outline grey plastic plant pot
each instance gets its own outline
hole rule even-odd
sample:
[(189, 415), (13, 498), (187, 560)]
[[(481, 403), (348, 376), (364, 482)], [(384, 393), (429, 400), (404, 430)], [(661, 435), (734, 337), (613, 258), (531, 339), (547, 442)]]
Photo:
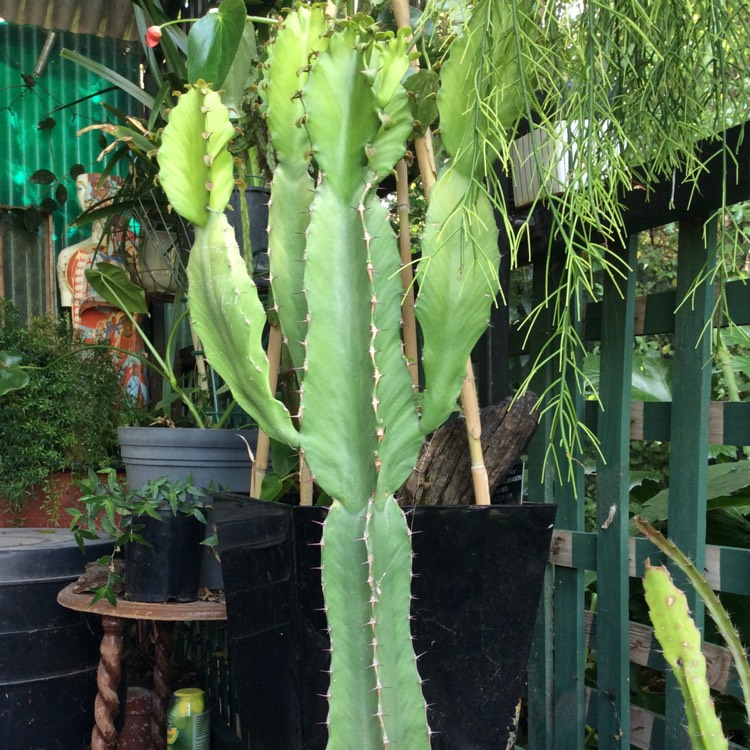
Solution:
[(163, 476), (175, 481), (191, 476), (194, 486), (203, 489), (210, 488), (234, 492), (248, 492), (252, 466), (245, 439), (254, 452), (257, 441), (257, 430), (139, 427), (118, 427), (118, 434), (122, 457), (129, 485), (134, 488), (141, 487), (147, 482)]
[[(427, 703), (434, 750), (482, 750), (505, 747), (525, 681), (526, 664), (548, 556), (556, 508), (552, 505), (421, 507), (406, 510), (413, 531), (415, 604), (412, 629)], [(319, 542), (325, 508), (304, 508), (238, 498), (238, 503), (217, 505), (219, 541), (228, 614), (229, 654), (244, 742), (253, 750), (324, 750), (326, 739), (328, 645), (319, 573)]]

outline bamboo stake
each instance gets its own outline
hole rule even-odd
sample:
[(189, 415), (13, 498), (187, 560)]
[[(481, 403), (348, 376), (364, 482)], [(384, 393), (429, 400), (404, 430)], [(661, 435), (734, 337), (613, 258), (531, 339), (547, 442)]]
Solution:
[(313, 506), (313, 481), (311, 473), (302, 453), (300, 456), (300, 477), (299, 481), (300, 489), (300, 506), (305, 507)]
[(415, 392), (419, 387), (417, 334), (414, 307), (413, 270), (411, 252), (409, 215), (409, 188), (407, 167), (405, 162), (402, 158), (396, 166), (397, 178), (397, 206), (399, 222), (399, 239), (401, 259), (401, 278), (404, 291), (404, 296), (402, 302), (402, 311), (404, 350)]
[[(466, 367), (467, 374), (461, 392), (460, 398), (466, 422), (467, 436), (472, 464), (471, 468), (476, 505), (490, 505), (490, 498), (488, 478), (481, 447), (481, 424), (476, 387), (471, 361), (468, 359)], [(436, 181), (436, 170), (430, 130), (429, 128), (424, 135), (415, 139), (415, 149), (426, 201), (429, 203), (431, 189)], [(411, 27), (408, 0), (390, 0), (398, 28)], [(415, 69), (419, 67), (418, 60), (413, 60), (411, 64)]]
[(471, 469), (476, 505), (491, 505), (488, 476), (481, 445), (481, 432), (482, 432), (477, 394), (472, 364), (470, 358), (466, 364), (466, 376), (461, 393), (461, 401), (464, 414), (471, 461)]
[[(437, 178), (437, 173), (431, 132), (428, 128), (424, 135), (416, 138), (414, 144), (417, 161), (422, 181), (425, 198), (429, 203), (430, 192)], [(390, 0), (395, 20), (398, 28), (411, 28), (410, 10), (408, 0)], [(413, 59), (409, 64), (415, 69), (419, 69), (419, 59)]]
[[(263, 481), (267, 473), (270, 442), (268, 435), (259, 429), (256, 452), (256, 459), (253, 465), (250, 488), (250, 496), (256, 498), (260, 496)], [(278, 323), (274, 323), (270, 327), (267, 356), (269, 361), (270, 367), (269, 381), (271, 392), (275, 392), (278, 381), (278, 371), (281, 354), (282, 334), (281, 329)]]

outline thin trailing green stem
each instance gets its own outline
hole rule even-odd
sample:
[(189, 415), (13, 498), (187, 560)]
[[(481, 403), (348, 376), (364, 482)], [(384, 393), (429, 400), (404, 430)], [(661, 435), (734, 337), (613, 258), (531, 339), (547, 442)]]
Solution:
[[(581, 436), (597, 441), (579, 420), (570, 389), (583, 382), (574, 362), (582, 347), (564, 310), (598, 298), (598, 275), (608, 275), (616, 288), (634, 270), (627, 267), (616, 251), (626, 240), (621, 196), (636, 187), (649, 193), (659, 182), (679, 180), (694, 190), (708, 169), (720, 169), (729, 181), (738, 167), (725, 143), (709, 165), (696, 150), (697, 141), (723, 135), (729, 128), (750, 118), (750, 61), (743, 51), (750, 47), (750, 8), (746, 2), (684, 2), (652, 3), (645, 0), (588, 0), (579, 6), (559, 0), (539, 6), (531, 0), (510, 0), (506, 3), (478, 0), (472, 11), (484, 19), (481, 28), (466, 24), (460, 34), (481, 34), (482, 61), (470, 83), (476, 88), (475, 108), (464, 114), (473, 122), (475, 138), (464, 155), (472, 162), (478, 190), (485, 190), (498, 211), (509, 242), (512, 269), (528, 262), (529, 225), (512, 215), (501, 186), (490, 167), (496, 161), (509, 173), (521, 119), (533, 124), (536, 135), (530, 161), (541, 175), (555, 174), (547, 161), (549, 150), (567, 162), (567, 189), (557, 195), (552, 183), (541, 184), (528, 214), (543, 203), (550, 218), (548, 264), (554, 249), (565, 255), (558, 287), (550, 288), (529, 317), (527, 332), (537, 323), (542, 310), (551, 311), (552, 329), (548, 335), (558, 349), (560, 366), (575, 375), (569, 379), (558, 373), (542, 407), (552, 413), (552, 430), (564, 454), (572, 456)], [(735, 219), (728, 212), (726, 187), (722, 190), (722, 207), (710, 221), (728, 221), (721, 235), (716, 266), (695, 281), (696, 287), (710, 275), (721, 286), (734, 269), (742, 236)], [(493, 103), (518, 98), (518, 116), (512, 124), (502, 117)], [(536, 356), (523, 389), (549, 361), (545, 349)], [(435, 19), (445, 11), (443, 4), (428, 2), (424, 19)], [(720, 292), (720, 315), (728, 316), (724, 295)]]

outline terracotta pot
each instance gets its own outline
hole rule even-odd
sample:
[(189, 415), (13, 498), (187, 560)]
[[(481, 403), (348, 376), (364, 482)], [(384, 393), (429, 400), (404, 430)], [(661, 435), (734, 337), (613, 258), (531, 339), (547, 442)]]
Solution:
[(68, 527), (71, 518), (65, 509), (74, 506), (84, 510), (83, 506), (75, 501), (82, 495), (75, 483), (76, 475), (70, 472), (64, 472), (50, 477), (48, 482), (32, 489), (30, 496), (26, 498), (21, 507), (17, 507), (0, 496), (0, 528), (49, 528)]

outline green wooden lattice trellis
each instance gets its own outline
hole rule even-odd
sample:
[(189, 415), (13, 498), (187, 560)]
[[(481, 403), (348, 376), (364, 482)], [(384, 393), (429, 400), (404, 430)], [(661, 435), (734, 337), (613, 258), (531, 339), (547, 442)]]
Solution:
[[(549, 422), (543, 418), (529, 452), (529, 501), (558, 503), (557, 522), (529, 668), (528, 747), (532, 750), (572, 750), (584, 747), (587, 726), (596, 733), (601, 750), (635, 747), (671, 750), (688, 747), (681, 696), (670, 674), (667, 678), (665, 715), (660, 716), (630, 704), (630, 662), (665, 669), (650, 628), (629, 622), (630, 577), (643, 575), (644, 558), (659, 559), (652, 544), (629, 536), (629, 456), (631, 440), (656, 440), (670, 442), (669, 535), (705, 571), (713, 589), (750, 596), (750, 550), (705, 545), (708, 444), (750, 445), (750, 403), (710, 402), (711, 354), (706, 325), (715, 308), (715, 288), (709, 278), (693, 289), (693, 281), (714, 263), (717, 221), (706, 222), (720, 207), (750, 198), (750, 149), (738, 128), (728, 132), (726, 141), (737, 162), (729, 179), (722, 183), (719, 164), (701, 177), (694, 192), (678, 176), (658, 187), (649, 200), (637, 189), (625, 197), (628, 240), (619, 252), (630, 268), (636, 269), (636, 232), (674, 222), (679, 222), (678, 275), (676, 291), (636, 298), (635, 273), (617, 285), (606, 280), (602, 302), (586, 306), (580, 324), (584, 341), (601, 343), (600, 393), (602, 408), (590, 401), (577, 403), (581, 415), (600, 438), (603, 458), (596, 469), (596, 533), (584, 531), (583, 468), (577, 470), (574, 486), (557, 482), (550, 467), (542, 481), (540, 468), (549, 440)], [(672, 332), (675, 346), (672, 404), (631, 402), (631, 378), (634, 336)], [(708, 645), (709, 676), (716, 691), (741, 697), (726, 650)], [(728, 312), (737, 325), (750, 325), (750, 290), (743, 281), (727, 285)], [(588, 570), (597, 573), (597, 615), (584, 612), (584, 572)], [(554, 284), (555, 262), (548, 266), (543, 251), (533, 263), (537, 300), (547, 272)], [(589, 690), (584, 684), (584, 656), (588, 648), (596, 650), (597, 684)], [(545, 326), (540, 325), (527, 350), (531, 355), (546, 337)], [(703, 609), (685, 583), (697, 623), (703, 623)], [(554, 373), (541, 371), (534, 388), (542, 393)], [(720, 151), (717, 143), (704, 145), (704, 154)], [(546, 249), (543, 231), (537, 241)]]

